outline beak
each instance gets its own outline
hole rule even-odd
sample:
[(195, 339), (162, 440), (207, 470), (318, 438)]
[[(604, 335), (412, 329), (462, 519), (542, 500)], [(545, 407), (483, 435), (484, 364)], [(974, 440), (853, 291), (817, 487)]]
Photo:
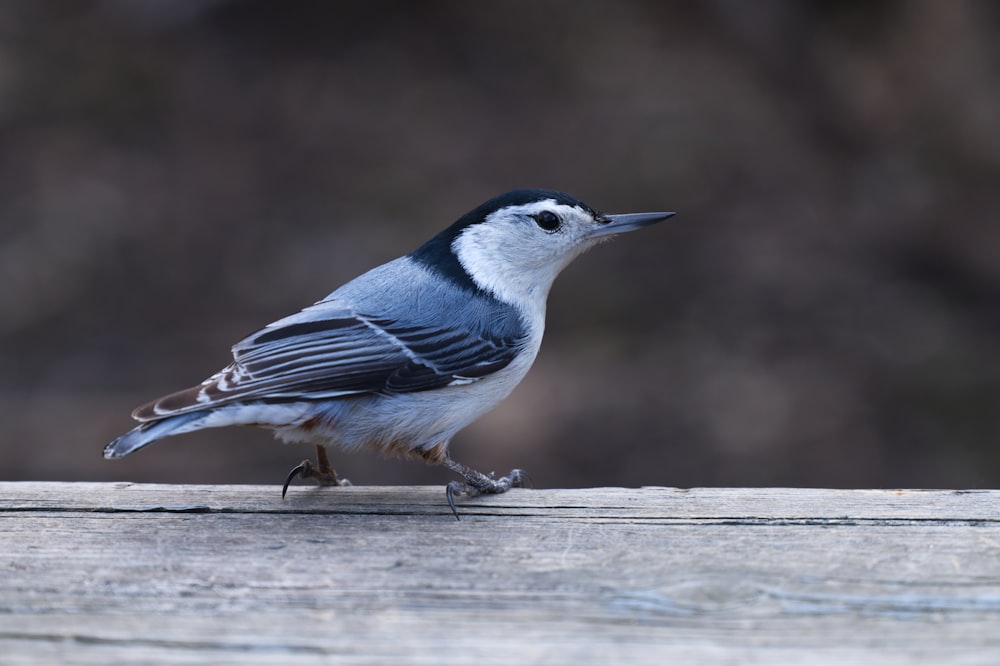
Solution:
[(588, 236), (592, 237), (599, 237), (631, 231), (653, 224), (674, 216), (676, 212), (654, 212), (652, 213), (644, 213), (609, 215), (604, 216), (608, 222), (592, 230)]

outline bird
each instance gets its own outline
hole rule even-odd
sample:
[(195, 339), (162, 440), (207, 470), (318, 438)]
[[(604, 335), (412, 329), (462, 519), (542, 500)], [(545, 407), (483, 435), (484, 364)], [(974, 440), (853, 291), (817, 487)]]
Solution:
[(104, 458), (119, 459), (161, 439), (203, 429), (230, 426), (257, 426), (272, 430), (278, 439), (315, 445), (317, 464), (305, 459), (286, 475), (282, 498), (294, 478), (312, 479), (320, 485), (346, 485), (329, 463), (326, 447), (333, 445), (346, 452), (369, 451), (440, 464), (463, 478), (446, 484), (446, 501), (457, 519), (456, 498), (502, 493), (528, 483), (528, 474), (517, 468), (498, 479), (455, 461), (448, 451), (452, 436), (504, 400), (523, 379), (536, 358), (543, 337), (547, 297), (557, 275), (580, 253), (613, 236), (645, 227), (673, 216), (673, 211), (605, 215), (565, 192), (546, 189), (518, 189), (496, 196), (467, 213), (411, 253), (369, 270), (308, 307), (265, 326), (232, 346), (233, 362), (198, 384), (135, 408), (131, 416), (140, 424), (104, 447)]

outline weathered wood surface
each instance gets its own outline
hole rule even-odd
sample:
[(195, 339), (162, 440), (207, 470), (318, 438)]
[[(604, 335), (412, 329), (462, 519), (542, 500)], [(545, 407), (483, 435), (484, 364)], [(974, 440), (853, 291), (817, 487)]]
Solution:
[(450, 516), (441, 487), (292, 488), (283, 502), (276, 487), (36, 483), (0, 483), (0, 663), (385, 664), (555, 663), (594, 664), (1000, 664), (1000, 491), (854, 491), (791, 489), (645, 489), (525, 490), (461, 503), (462, 522)]

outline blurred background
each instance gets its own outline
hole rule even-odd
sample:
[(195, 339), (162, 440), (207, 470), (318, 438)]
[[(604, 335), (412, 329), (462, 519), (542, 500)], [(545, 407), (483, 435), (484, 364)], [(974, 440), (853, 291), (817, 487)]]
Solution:
[[(229, 346), (265, 323), (305, 306), (370, 267), (408, 252), (481, 201), (516, 186), (561, 188), (604, 212), (680, 211), (672, 221), (601, 247), (571, 265), (552, 289), (546, 340), (532, 373), (507, 402), (454, 440), (453, 456), (484, 471), (525, 467), (538, 486), (645, 485), (695, 486), (978, 487), (1000, 486), (1000, 5), (992, 2), (578, 1), (459, 2), (198, 0), (11, 1), (0, 9), (0, 479), (276, 483), (311, 449), (277, 444), (266, 430), (224, 429), (171, 438), (117, 462), (100, 458), (106, 442), (131, 427), (130, 409), (161, 394), (197, 383), (229, 361)], [(356, 483), (445, 483), (447, 471), (368, 455), (334, 454), (335, 467)]]

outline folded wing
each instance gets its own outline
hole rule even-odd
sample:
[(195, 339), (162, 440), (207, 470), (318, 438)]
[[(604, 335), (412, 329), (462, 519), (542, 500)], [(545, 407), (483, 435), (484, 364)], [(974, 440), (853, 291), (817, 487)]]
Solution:
[(362, 393), (401, 393), (426, 390), (475, 381), (508, 366), (525, 340), (520, 336), (494, 337), (479, 331), (441, 324), (405, 325), (392, 319), (369, 317), (351, 310), (316, 306), (279, 321), (246, 338), (233, 348), (234, 362), (199, 385), (158, 399), (135, 410), (133, 416), (143, 422), (235, 402), (257, 401), (274, 402), (327, 399)]

